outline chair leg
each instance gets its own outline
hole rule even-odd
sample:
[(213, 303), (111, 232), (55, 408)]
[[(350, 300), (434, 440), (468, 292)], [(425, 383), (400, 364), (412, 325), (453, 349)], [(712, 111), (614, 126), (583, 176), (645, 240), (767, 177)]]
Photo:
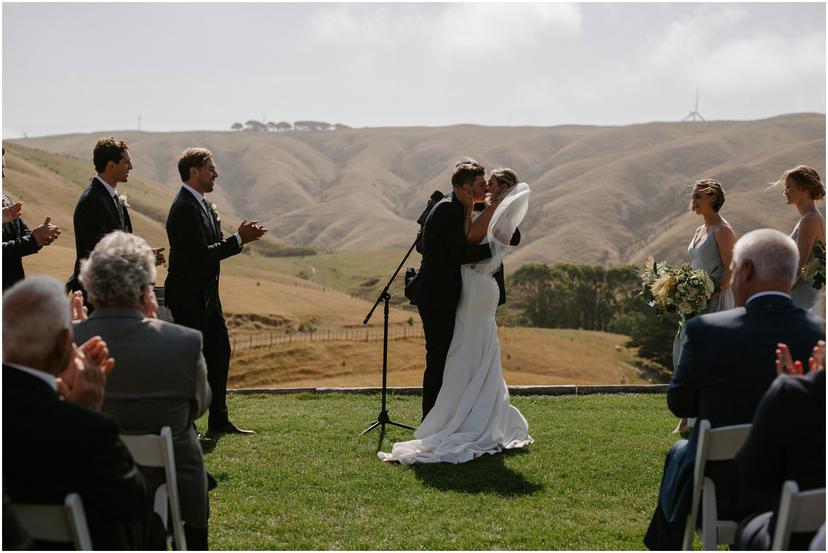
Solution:
[(716, 550), (717, 540), (717, 529), (716, 525), (717, 517), (717, 512), (715, 490), (715, 485), (711, 479), (705, 477), (704, 482), (702, 496), (702, 535), (703, 549), (706, 551), (712, 551)]

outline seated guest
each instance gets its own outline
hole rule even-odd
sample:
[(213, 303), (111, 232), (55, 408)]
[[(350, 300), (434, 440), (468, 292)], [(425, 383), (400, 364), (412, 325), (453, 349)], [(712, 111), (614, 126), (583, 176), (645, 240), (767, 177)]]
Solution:
[[(758, 404), (776, 376), (774, 361), (777, 342), (787, 342), (795, 359), (806, 360), (812, 347), (822, 336), (821, 320), (816, 316), (794, 306), (790, 298), (791, 287), (796, 277), (798, 254), (796, 245), (790, 238), (774, 229), (760, 229), (743, 235), (735, 244), (731, 266), (735, 309), (693, 317), (686, 325), (686, 340), (682, 347), (677, 367), (668, 386), (667, 403), (674, 416), (709, 420), (712, 427), (751, 423)], [(694, 431), (688, 440), (679, 440), (667, 455), (656, 509), (644, 540), (649, 549), (680, 549), (690, 505), (693, 466), (695, 460), (698, 432)], [(719, 519), (739, 519), (753, 511), (759, 498), (741, 485), (733, 461), (708, 463), (706, 474), (716, 481)]]
[[(198, 550), (207, 550), (208, 495), (207, 480), (202, 453), (192, 421), (203, 414), (209, 405), (211, 396), (202, 349), (201, 332), (154, 318), (158, 309), (153, 290), (155, 275), (155, 254), (142, 238), (117, 230), (102, 238), (81, 265), (80, 280), (95, 311), (74, 327), (77, 343), (97, 334), (104, 339), (117, 363), (117, 369), (108, 380), (102, 410), (116, 419), (126, 434), (157, 434), (164, 425), (172, 428), (179, 490), (188, 548)], [(145, 470), (146, 477), (163, 482), (161, 471)]]
[[(161, 522), (152, 510), (152, 492), (126, 448), (118, 438), (120, 430), (112, 418), (93, 410), (101, 405), (105, 373), (113, 368), (105, 344), (98, 336), (78, 348), (73, 345), (69, 311), (63, 286), (50, 277), (35, 276), (13, 286), (3, 295), (3, 483), (11, 502), (36, 503), (62, 503), (67, 493), (76, 492), (81, 495), (94, 549), (158, 549), (164, 546)], [(64, 393), (64, 401), (59, 397), (57, 389)]]
[[(781, 374), (774, 382), (759, 404), (749, 436), (736, 457), (736, 462), (745, 485), (766, 493), (767, 500), (757, 513), (743, 520), (737, 532), (736, 546), (740, 549), (769, 550), (774, 536), (775, 520), (774, 511), (778, 509), (783, 482), (794, 479), (801, 490), (824, 488), (826, 479), (826, 396), (824, 363), (825, 341), (820, 341), (813, 357), (809, 360), (810, 372), (804, 376)], [(792, 534), (789, 549), (806, 550), (814, 534)]]

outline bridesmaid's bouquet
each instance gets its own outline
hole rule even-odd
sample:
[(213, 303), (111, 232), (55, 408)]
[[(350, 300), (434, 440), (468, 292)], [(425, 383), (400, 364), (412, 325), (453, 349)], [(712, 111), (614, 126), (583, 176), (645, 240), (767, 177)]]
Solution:
[(714, 292), (715, 286), (707, 272), (702, 269), (694, 269), (687, 263), (677, 267), (670, 266), (665, 262), (656, 263), (651, 256), (643, 268), (641, 274), (642, 289), (639, 296), (651, 306), (655, 308), (659, 316), (669, 313), (678, 313), (684, 321), (696, 314), (702, 313), (707, 307), (710, 298)]
[(813, 258), (802, 270), (802, 277), (810, 282), (815, 289), (821, 290), (825, 287), (826, 275), (825, 271), (826, 267), (826, 250), (825, 245), (821, 240), (816, 240), (814, 247), (814, 253)]

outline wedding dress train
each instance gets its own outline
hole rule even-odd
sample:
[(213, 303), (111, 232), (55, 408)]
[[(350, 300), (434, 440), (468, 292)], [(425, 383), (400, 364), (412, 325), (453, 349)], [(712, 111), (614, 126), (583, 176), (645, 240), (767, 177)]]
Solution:
[(454, 331), (445, 366), (442, 385), (435, 404), (414, 434), (415, 440), (395, 443), (390, 453), (379, 452), (378, 457), (384, 461), (397, 461), (403, 464), (448, 462), (463, 463), (485, 454), (493, 454), (503, 450), (522, 447), (532, 443), (526, 419), (510, 402), (508, 390), (502, 374), (501, 359), (495, 317), (499, 295), (497, 283), (492, 276), (509, 250), (509, 239), (528, 209), (529, 186), (522, 182), (511, 189), (493, 214), (486, 238), (492, 249), (492, 258), (478, 264), (461, 266), (462, 290), (456, 314)]

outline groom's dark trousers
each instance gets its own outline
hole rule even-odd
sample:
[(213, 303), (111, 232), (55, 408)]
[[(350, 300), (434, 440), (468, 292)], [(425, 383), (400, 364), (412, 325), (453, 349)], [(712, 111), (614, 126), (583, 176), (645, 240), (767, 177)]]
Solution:
[(465, 214), (463, 206), (452, 194), (435, 205), (424, 224), (418, 244), (422, 259), (415, 287), (411, 296), (412, 303), (417, 305), (423, 323), (426, 345), (426, 367), (423, 380), (423, 419), (428, 414), (435, 402), (441, 386), (447, 353), (452, 339), (456, 309), (459, 301), (462, 283), (460, 271), (460, 264), (476, 262), (491, 257), (489, 245), (470, 245), (466, 243), (464, 223)]

